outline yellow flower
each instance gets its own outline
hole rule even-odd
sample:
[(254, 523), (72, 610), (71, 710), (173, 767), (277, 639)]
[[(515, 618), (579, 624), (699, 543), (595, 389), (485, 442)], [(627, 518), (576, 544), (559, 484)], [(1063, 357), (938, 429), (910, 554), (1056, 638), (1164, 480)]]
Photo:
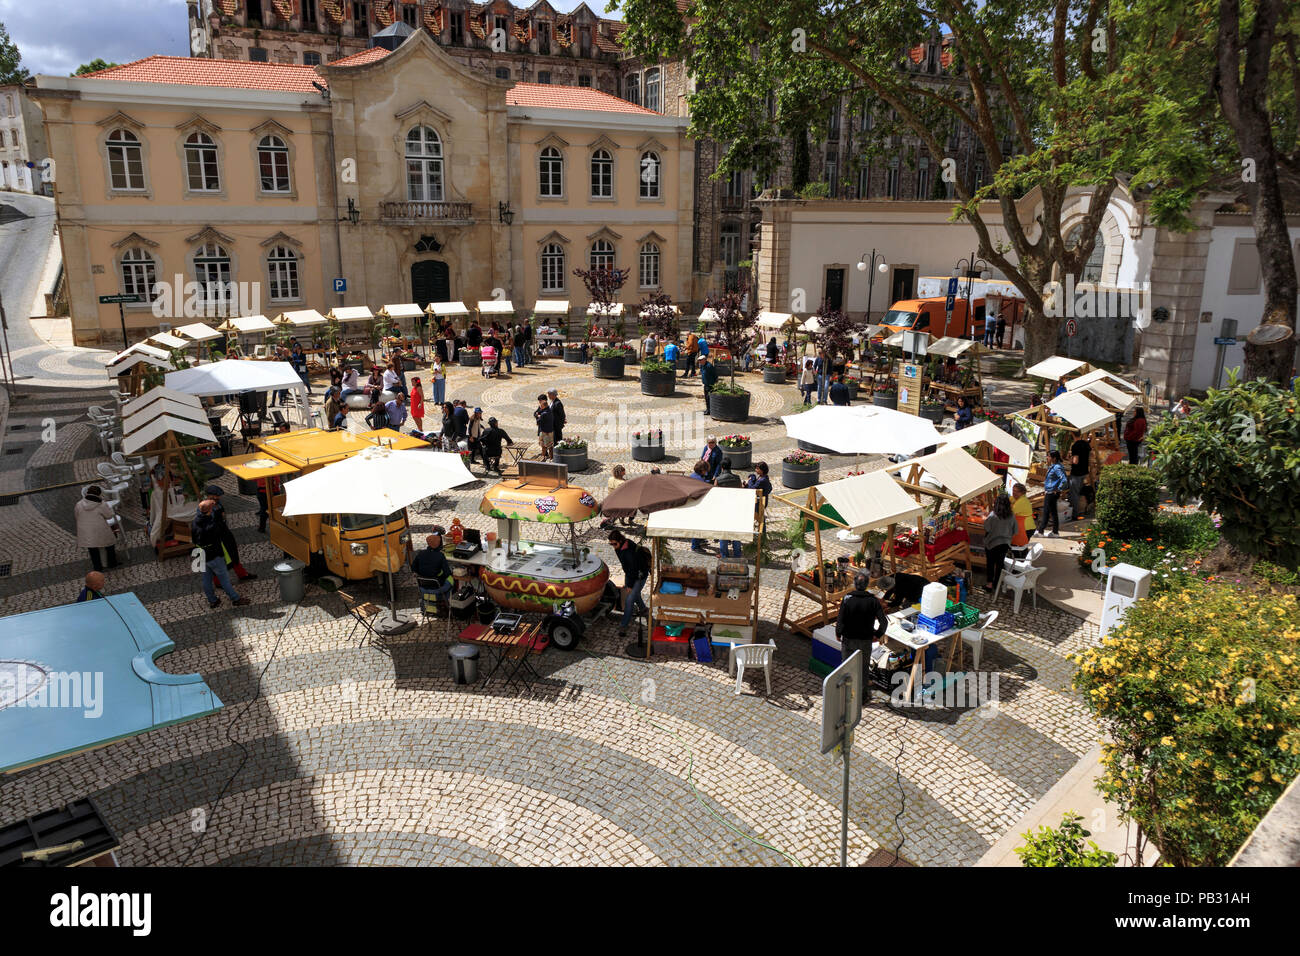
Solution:
[(1154, 719), (1154, 714), (1151, 710), (1146, 710), (1143, 714), (1144, 719), (1150, 721)]

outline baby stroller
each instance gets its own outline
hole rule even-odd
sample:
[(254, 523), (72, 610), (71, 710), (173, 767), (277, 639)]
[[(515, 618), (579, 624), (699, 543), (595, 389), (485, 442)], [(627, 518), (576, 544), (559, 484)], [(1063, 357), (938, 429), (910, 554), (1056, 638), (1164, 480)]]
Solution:
[(488, 345), (481, 346), (481, 374), (486, 378), (497, 376), (497, 371), (498, 353), (495, 347)]

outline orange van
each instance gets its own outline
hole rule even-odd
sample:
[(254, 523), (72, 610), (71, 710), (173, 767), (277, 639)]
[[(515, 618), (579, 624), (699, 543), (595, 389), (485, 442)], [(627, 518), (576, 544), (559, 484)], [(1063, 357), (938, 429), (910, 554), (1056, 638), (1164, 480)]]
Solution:
[[(934, 339), (946, 337), (968, 338), (972, 337), (972, 329), (967, 319), (967, 299), (956, 298), (951, 316), (946, 315), (946, 297), (934, 297), (930, 298), (900, 300), (892, 304), (880, 323), (882, 329), (872, 340), (877, 342), (882, 341), (897, 332), (905, 330), (927, 331)], [(970, 306), (974, 316), (974, 326), (973, 333), (976, 338), (982, 338), (984, 330), (985, 298), (971, 298)]]

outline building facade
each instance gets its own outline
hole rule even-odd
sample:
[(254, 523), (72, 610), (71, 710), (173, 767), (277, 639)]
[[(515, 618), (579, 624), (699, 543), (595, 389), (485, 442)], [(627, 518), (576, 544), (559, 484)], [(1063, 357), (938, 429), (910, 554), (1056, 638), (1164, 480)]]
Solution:
[[(274, 314), (291, 309), (412, 302), (509, 298), (525, 311), (536, 297), (568, 298), (585, 310), (585, 292), (571, 276), (572, 269), (612, 246), (615, 265), (625, 266), (658, 247), (658, 289), (689, 303), (689, 228), (678, 228), (692, 166), (684, 123), (590, 88), (510, 83), (473, 69), (444, 51), (427, 33), (416, 32), (394, 52), (377, 47), (320, 67), (155, 56), (89, 77), (38, 77), (38, 94), (59, 172), (56, 193), (76, 344), (115, 344), (121, 339), (117, 305), (98, 303), (101, 295), (152, 290), (158, 283), (195, 285), (171, 303), (185, 303), (184, 322), (235, 311)], [(161, 317), (148, 303), (126, 307), (127, 328), (146, 334), (182, 318), (179, 307)], [(564, 251), (565, 295), (542, 292), (544, 267), (554, 274), (556, 259), (540, 251), (556, 244)], [(560, 151), (559, 195), (542, 195), (542, 165)], [(657, 196), (642, 194), (640, 163), (654, 153)], [(610, 196), (594, 176), (608, 167)], [(335, 278), (346, 279), (346, 293), (334, 293)]]
[(52, 194), (52, 175), (47, 166), (48, 152), (41, 112), (25, 87), (18, 85), (0, 86), (0, 189), (29, 193)]

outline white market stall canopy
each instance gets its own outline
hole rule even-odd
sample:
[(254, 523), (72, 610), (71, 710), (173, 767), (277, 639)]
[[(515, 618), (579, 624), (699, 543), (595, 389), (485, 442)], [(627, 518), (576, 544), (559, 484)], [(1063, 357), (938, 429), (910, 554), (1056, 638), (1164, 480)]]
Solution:
[(821, 331), (821, 325), (817, 316), (812, 316), (800, 325), (800, 331), (807, 333), (817, 333)]
[(161, 360), (169, 359), (169, 353), (164, 349), (141, 342), (134, 345), (114, 356), (108, 365), (112, 366), (134, 353), (146, 355)]
[(990, 422), (985, 421), (974, 424), (966, 428), (942, 435), (939, 444), (943, 446), (951, 446), (970, 447), (985, 441), (1009, 456), (1009, 465), (1029, 466), (1031, 460), (1031, 448), (1029, 444), (1016, 438)]
[(1086, 394), (1101, 400), (1113, 408), (1120, 411), (1126, 411), (1138, 401), (1138, 396), (1133, 393), (1120, 390), (1103, 381), (1095, 381), (1077, 390), (1067, 390), (1067, 394)]
[(902, 475), (919, 466), (924, 472), (921, 483), (928, 477), (938, 483), (939, 487), (962, 502), (1002, 485), (1005, 480), (987, 468), (961, 448), (945, 448), (933, 454), (909, 460), (884, 470)]
[[(425, 315), (424, 310), (414, 303), (406, 303), (402, 304), (386, 304), (375, 314), (395, 320), (402, 319), (419, 319)], [(334, 314), (342, 310), (335, 309)], [(355, 307), (345, 307), (350, 310)], [(344, 321), (341, 317), (338, 321)], [(335, 314), (333, 317), (338, 318)]]
[(514, 304), (509, 300), (479, 300), (477, 304), (477, 309), (480, 314), (506, 314), (515, 312)]
[(760, 313), (758, 320), (758, 325), (763, 328), (770, 329), (779, 329), (793, 321), (795, 317), (790, 313), (781, 313), (765, 311)]
[(183, 435), (193, 437), (201, 441), (216, 442), (215, 435), (207, 424), (167, 415), (162, 415), (135, 431), (124, 436), (122, 443), (122, 449), (125, 454), (133, 454), (169, 432), (179, 436)]
[(715, 487), (699, 498), (679, 507), (653, 512), (648, 517), (646, 534), (652, 537), (691, 538), (702, 537), (749, 541), (754, 540), (757, 532), (756, 511), (756, 489)]
[(304, 390), (305, 386), (292, 365), (286, 362), (239, 360), (225, 360), (176, 371), (166, 374), (165, 383), (167, 388), (195, 396), (208, 397), (249, 392), (280, 390)]
[(1049, 401), (1046, 406), (1051, 412), (1079, 431), (1086, 432), (1099, 428), (1114, 420), (1114, 415), (1091, 400), (1085, 394), (1067, 391)]
[(147, 341), (159, 344), (167, 348), (174, 349), (184, 349), (193, 344), (192, 341), (164, 332), (160, 332), (150, 337)]
[(1097, 382), (1103, 382), (1114, 385), (1135, 393), (1141, 393), (1141, 388), (1120, 377), (1101, 369), (1096, 369), (1066, 382), (1066, 389), (1072, 391)]
[(1026, 374), (1032, 376), (1055, 381), (1085, 366), (1087, 362), (1058, 355), (1054, 355), (1027, 369)]
[(181, 402), (168, 398), (159, 398), (123, 420), (122, 427), (124, 435), (128, 436), (144, 427), (157, 418), (165, 415), (174, 418), (193, 422), (197, 425), (207, 425), (207, 417), (196, 397), (186, 396), (191, 402)]
[(944, 357), (957, 358), (970, 349), (978, 345), (974, 340), (954, 337), (944, 337), (930, 344), (927, 349), (927, 355), (938, 355)]
[[(673, 304), (668, 306), (674, 315), (680, 315), (681, 311), (680, 306)], [(646, 310), (642, 310), (639, 314), (640, 318), (645, 318), (650, 314)]]
[(256, 315), (243, 317), (230, 317), (218, 327), (219, 331), (246, 334), (274, 331), (275, 325), (264, 315)]
[(172, 330), (196, 341), (205, 341), (221, 337), (222, 333), (202, 323), (195, 323), (179, 327)]
[(719, 321), (719, 316), (716, 310), (712, 308), (705, 308), (699, 313), (698, 320), (707, 323), (715, 323)]
[(624, 304), (617, 302), (602, 306), (601, 304), (593, 302), (588, 305), (587, 314), (591, 315), (614, 316), (621, 316), (624, 311)]
[(878, 471), (817, 485), (816, 490), (828, 504), (832, 506), (853, 534), (862, 534), (871, 530), (914, 519), (924, 513), (924, 507), (912, 497), (885, 471)]
[(436, 452), (429, 450), (397, 450), (375, 447), (285, 483), (286, 502), (282, 512), (286, 516), (343, 513), (374, 515), (389, 515), (419, 500), (477, 480), (465, 465), (459, 454)]
[(868, 339), (869, 339), (880, 333), (883, 327), (877, 324), (869, 324), (861, 331), (860, 335)]
[(436, 302), (430, 303), (426, 310), (439, 317), (469, 315), (469, 309), (460, 301), (448, 301), (444, 302)]
[(540, 299), (535, 301), (534, 313), (540, 315), (567, 315), (570, 309), (570, 300), (554, 300)]
[(328, 321), (326, 317), (313, 309), (289, 311), (282, 313), (274, 320), (276, 324), (290, 325), (294, 327), (305, 327), (323, 324)]
[(911, 454), (919, 449), (938, 444), (941, 436), (929, 420), (892, 409), (871, 405), (845, 406), (819, 405), (806, 412), (782, 416), (789, 438), (843, 455), (886, 454)]
[(339, 306), (330, 310), (326, 317), (342, 324), (369, 321), (375, 318), (367, 306)]
[(106, 370), (112, 378), (123, 374), (135, 366), (142, 363), (158, 368), (170, 370), (172, 367), (169, 362), (164, 361), (142, 352), (132, 352), (119, 362), (115, 362), (106, 366)]
[(161, 399), (169, 399), (174, 402), (191, 405), (201, 409), (201, 404), (195, 396), (169, 389), (165, 386), (156, 386), (138, 397), (124, 404), (120, 412), (124, 420), (135, 415), (152, 403)]
[(915, 333), (911, 333), (910, 330), (901, 330), (894, 333), (884, 340), (883, 345), (890, 347), (894, 347), (902, 349), (906, 348), (909, 344), (907, 340), (911, 335), (924, 336), (923, 340), (925, 352), (928, 354), (931, 337), (928, 333), (923, 332)]

